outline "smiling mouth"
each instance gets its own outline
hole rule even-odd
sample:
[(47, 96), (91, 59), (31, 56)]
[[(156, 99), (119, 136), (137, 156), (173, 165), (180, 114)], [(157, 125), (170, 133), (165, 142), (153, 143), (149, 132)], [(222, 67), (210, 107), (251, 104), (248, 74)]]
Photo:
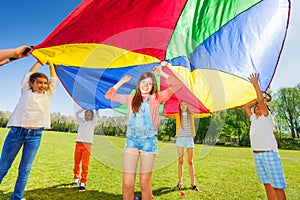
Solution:
[(42, 93), (46, 91), (46, 88), (39, 88), (39, 90), (38, 91)]

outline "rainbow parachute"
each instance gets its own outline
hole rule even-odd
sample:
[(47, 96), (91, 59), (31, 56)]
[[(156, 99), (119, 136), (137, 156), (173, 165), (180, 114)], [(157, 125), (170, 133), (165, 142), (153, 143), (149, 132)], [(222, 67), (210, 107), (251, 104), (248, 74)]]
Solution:
[[(119, 1), (109, 0), (85, 0), (65, 19), (56, 28), (42, 43), (34, 47), (33, 55), (43, 64), (50, 62), (54, 64), (60, 80), (68, 92), (79, 105), (86, 109), (97, 109), (110, 108), (118, 110), (125, 109), (122, 105), (108, 101), (104, 96), (108, 89), (112, 86), (126, 74), (133, 77), (129, 83), (121, 87), (120, 93), (133, 93), (138, 77), (143, 72), (151, 70), (165, 60), (169, 62), (171, 66), (163, 67), (166, 72), (180, 80), (184, 84), (183, 89), (162, 106), (161, 113), (168, 114), (178, 112), (178, 100), (184, 100), (190, 103), (194, 113), (209, 113), (243, 105), (256, 97), (253, 87), (247, 79), (250, 73), (260, 73), (260, 84), (263, 91), (267, 89), (275, 72), (286, 35), (289, 17), (290, 5), (290, 0), (249, 0), (245, 1), (235, 0), (126, 0)], [(161, 90), (165, 88), (165, 79), (158, 80)]]

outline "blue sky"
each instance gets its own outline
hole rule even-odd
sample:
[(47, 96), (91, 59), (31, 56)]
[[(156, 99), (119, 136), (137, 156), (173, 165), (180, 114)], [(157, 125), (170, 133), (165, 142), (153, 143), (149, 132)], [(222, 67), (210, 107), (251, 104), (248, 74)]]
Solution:
[[(0, 2), (0, 6), (1, 10), (0, 15), (1, 22), (0, 41), (0, 49), (12, 48), (22, 45), (36, 45), (42, 42), (52, 31), (81, 1), (79, 0), (67, 0), (69, 1), (55, 0), (48, 1), (40, 0), (31, 0), (25, 1), (8, 0)], [(299, 76), (300, 74), (300, 58), (299, 54), (300, 50), (300, 12), (295, 9), (300, 7), (300, 0), (291, 0), (292, 7), (288, 32), (283, 51), (275, 75), (271, 84), (271, 89), (277, 92), (280, 88), (287, 87), (293, 87), (300, 82)], [(35, 62), (35, 60), (31, 55), (29, 57), (15, 61), (0, 68), (0, 110), (5, 110), (12, 111), (17, 103), (20, 95), (20, 82), (24, 75)], [(70, 97), (59, 82), (57, 88), (52, 100), (51, 112), (59, 112), (68, 115), (73, 115), (75, 105)], [(41, 71), (48, 75), (48, 67), (41, 67)]]

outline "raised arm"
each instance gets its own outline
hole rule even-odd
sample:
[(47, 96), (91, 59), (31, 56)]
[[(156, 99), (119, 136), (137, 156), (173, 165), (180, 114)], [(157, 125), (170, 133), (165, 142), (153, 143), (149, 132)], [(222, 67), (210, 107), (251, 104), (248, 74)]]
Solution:
[(79, 124), (82, 119), (80, 116), (80, 115), (84, 110), (82, 108), (78, 110), (75, 114), (77, 122), (78, 122)]
[(253, 73), (254, 74), (250, 74), (250, 76), (248, 78), (249, 80), (252, 84), (253, 85), (256, 92), (257, 97), (257, 101), (256, 99), (258, 105), (261, 109), (264, 116), (268, 116), (269, 112), (267, 107), (264, 101), (264, 98), (261, 92), (261, 90), (258, 82), (259, 76), (259, 74)]
[(158, 66), (154, 68), (153, 71), (158, 75), (165, 78), (166, 80), (167, 85), (168, 83), (168, 88), (158, 93), (158, 97), (159, 97), (161, 103), (167, 101), (173, 95), (177, 93), (182, 87), (182, 83), (172, 76), (170, 76), (166, 73)]
[(124, 104), (128, 105), (128, 101), (130, 97), (130, 95), (117, 94), (117, 90), (124, 84), (130, 81), (131, 80), (131, 76), (126, 75), (118, 82), (106, 92), (105, 97), (105, 98), (109, 100), (118, 102)]
[(40, 64), (39, 62), (36, 62), (31, 68), (29, 71), (32, 73), (33, 73), (37, 72), (38, 68), (39, 70)]
[(158, 76), (165, 77), (163, 78), (168, 79), (169, 75), (163, 71), (160, 67), (161, 66), (157, 66), (153, 68), (153, 72), (155, 72)]
[(76, 112), (76, 117), (80, 117), (80, 114), (85, 110), (81, 108)]
[(122, 79), (117, 82), (113, 87), (116, 91), (124, 84), (130, 81), (131, 80), (131, 76), (127, 75), (125, 75)]
[(49, 63), (50, 77), (54, 77), (55, 79), (56, 75), (56, 72), (53, 64), (51, 63)]
[(244, 108), (246, 113), (249, 118), (250, 118), (253, 113), (252, 114), (251, 108), (257, 104), (257, 101), (255, 100), (253, 101), (252, 101), (244, 105)]

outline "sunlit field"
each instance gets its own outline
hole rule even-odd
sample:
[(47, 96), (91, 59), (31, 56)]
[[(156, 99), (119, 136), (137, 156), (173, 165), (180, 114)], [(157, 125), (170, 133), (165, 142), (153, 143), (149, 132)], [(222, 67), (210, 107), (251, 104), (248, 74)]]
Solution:
[[(124, 138), (103, 136), (95, 135), (88, 175), (87, 188), (86, 192), (79, 192), (77, 188), (72, 188), (71, 184), (73, 180), (73, 154), (75, 146), (76, 134), (52, 132), (44, 131), (41, 145), (37, 156), (33, 165), (24, 196), (28, 200), (52, 200), (56, 199), (63, 200), (85, 200), (96, 199), (105, 200), (122, 199), (122, 158)], [(198, 193), (190, 189), (190, 181), (187, 168), (187, 164), (184, 165), (184, 178), (182, 191), (186, 192), (184, 197), (180, 197), (180, 191), (175, 191), (174, 188), (177, 183), (177, 157), (176, 148), (174, 143), (159, 142), (159, 153), (156, 159), (152, 182), (154, 195), (156, 200), (169, 199), (191, 199), (195, 200), (200, 199), (234, 199), (238, 200), (243, 199), (266, 199), (266, 197), (263, 185), (259, 183), (256, 173), (252, 154), (250, 148), (227, 147), (195, 145), (195, 155), (194, 160), (196, 176), (196, 182), (203, 192)], [(282, 160), (287, 183), (286, 195), (289, 200), (300, 200), (300, 151), (284, 150), (280, 150), (280, 154)], [(9, 199), (13, 190), (17, 175), (17, 170), (21, 154), (19, 154), (12, 167), (0, 186), (0, 200)], [(0, 141), (1, 149), (8, 129), (0, 129)], [(139, 176), (137, 176), (135, 195), (141, 200), (141, 195), (139, 187)]]

